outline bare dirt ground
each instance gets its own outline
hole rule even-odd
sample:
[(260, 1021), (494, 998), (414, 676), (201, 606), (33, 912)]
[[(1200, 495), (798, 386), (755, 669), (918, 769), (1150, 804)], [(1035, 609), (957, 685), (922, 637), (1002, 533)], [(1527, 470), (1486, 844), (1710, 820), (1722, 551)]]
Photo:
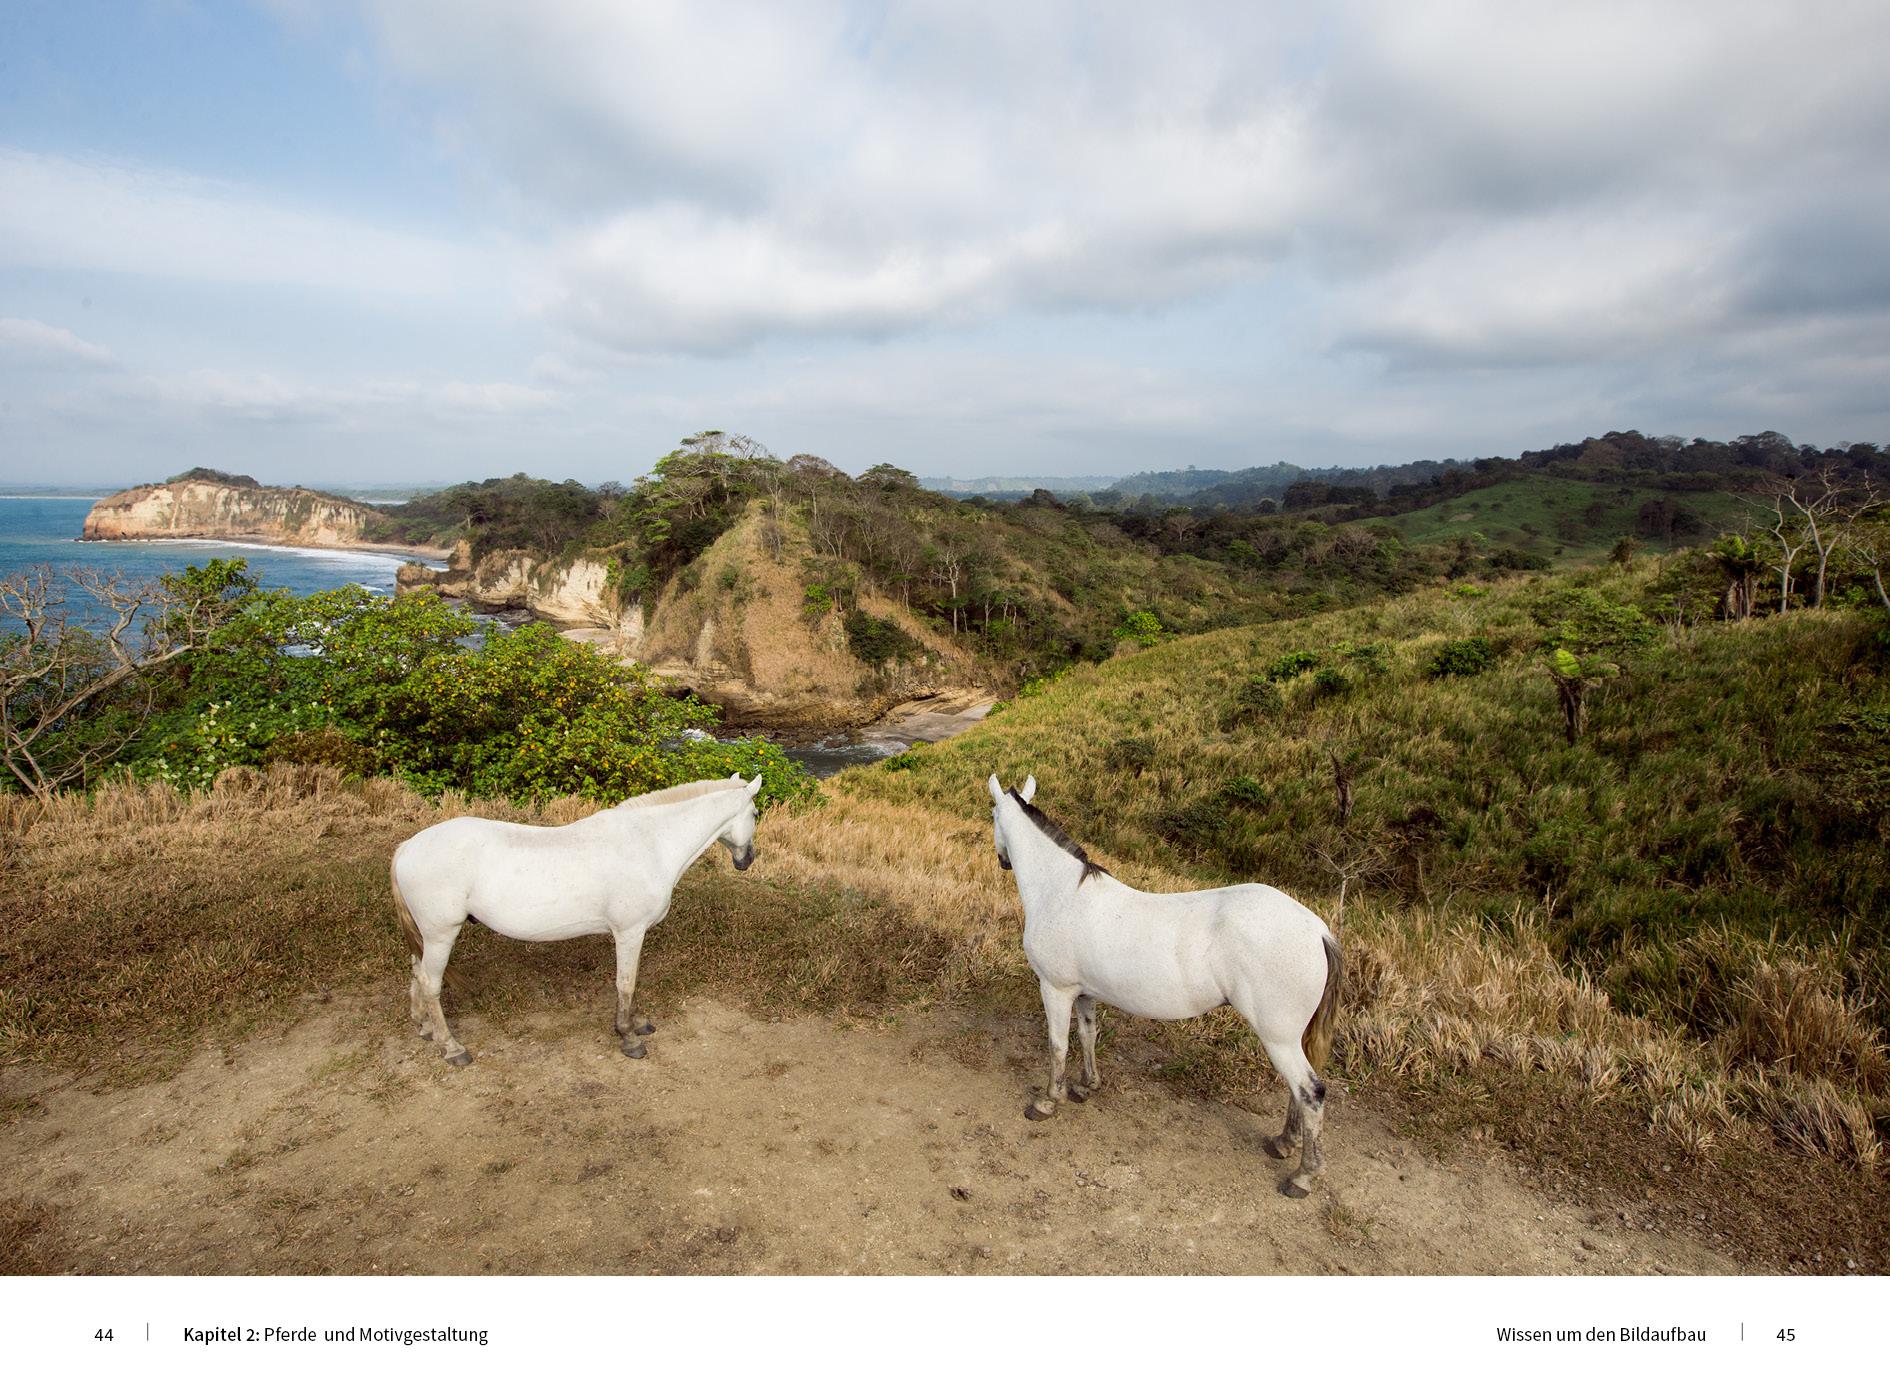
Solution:
[(1715, 1273), (1733, 1263), (1688, 1241), (1644, 1232), (1531, 1192), (1493, 1151), (1439, 1164), (1336, 1089), (1325, 1180), (1309, 1201), (1287, 1201), (1274, 1189), (1286, 1169), (1259, 1150), (1281, 1105), (1277, 1087), (1256, 1098), (1266, 1116), (1178, 1095), (1144, 1066), (1103, 1061), (1103, 1093), (1038, 1125), (1021, 1112), (1042, 1071), (1039, 1040), (1022, 1026), (939, 1017), (847, 1028), (816, 1019), (768, 1022), (708, 1000), (692, 1000), (661, 1025), (643, 1062), (627, 1061), (595, 1017), (543, 1016), (508, 1030), (470, 1014), (456, 1028), (478, 1059), (456, 1071), (405, 1030), (403, 996), (315, 1004), (285, 1032), (202, 1053), (171, 1079), (96, 1093), (84, 1083), (5, 1086), (40, 1107), (0, 1130), (0, 1158), (20, 1268), (91, 1273)]

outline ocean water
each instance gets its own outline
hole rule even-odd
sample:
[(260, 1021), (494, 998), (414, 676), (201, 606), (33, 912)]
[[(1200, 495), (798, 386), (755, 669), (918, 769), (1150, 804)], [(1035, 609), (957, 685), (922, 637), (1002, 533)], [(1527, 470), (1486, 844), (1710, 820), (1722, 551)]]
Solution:
[(0, 579), (35, 565), (82, 566), (124, 575), (130, 581), (146, 580), (215, 558), (244, 557), (264, 587), (285, 588), (300, 596), (357, 583), (375, 592), (392, 592), (399, 565), (421, 556), (396, 552), (333, 550), (211, 541), (166, 540), (162, 541), (85, 542), (77, 538), (95, 498), (0, 496)]

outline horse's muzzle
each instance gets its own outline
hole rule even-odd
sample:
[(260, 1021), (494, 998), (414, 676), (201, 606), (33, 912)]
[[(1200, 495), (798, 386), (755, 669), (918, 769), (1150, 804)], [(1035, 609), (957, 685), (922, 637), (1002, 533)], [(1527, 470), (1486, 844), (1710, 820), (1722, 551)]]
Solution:
[(1010, 859), (1005, 855), (1000, 853), (998, 857), (1001, 869), (1005, 871), (1009, 871), (1013, 868)]
[(745, 871), (752, 865), (756, 857), (756, 852), (754, 846), (750, 845), (742, 851), (733, 855), (732, 859), (734, 867), (737, 871)]

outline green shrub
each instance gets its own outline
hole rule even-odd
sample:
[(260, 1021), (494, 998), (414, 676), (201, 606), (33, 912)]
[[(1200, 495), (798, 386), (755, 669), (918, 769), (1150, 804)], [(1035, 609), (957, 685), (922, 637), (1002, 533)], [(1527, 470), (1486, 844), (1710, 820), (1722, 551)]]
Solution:
[(1337, 697), (1345, 694), (1352, 690), (1354, 683), (1352, 679), (1343, 672), (1331, 666), (1324, 666), (1315, 670), (1312, 676), (1312, 682), (1315, 694), (1323, 698)]
[(1221, 797), (1229, 803), (1258, 808), (1266, 803), (1269, 795), (1266, 786), (1254, 778), (1243, 776), (1238, 776), (1224, 781), (1220, 790)]
[(1426, 664), (1425, 673), (1434, 678), (1458, 676), (1466, 677), (1478, 675), (1492, 667), (1496, 660), (1493, 648), (1485, 637), (1473, 637), (1442, 644)]
[(1233, 728), (1279, 714), (1284, 710), (1284, 701), (1277, 683), (1260, 676), (1248, 677), (1237, 690), (1223, 719), (1223, 728)]
[(844, 627), (849, 649), (864, 664), (877, 668), (919, 654), (920, 646), (912, 637), (890, 620), (878, 618), (858, 609), (851, 609), (844, 616)]
[(1111, 634), (1119, 639), (1126, 639), (1145, 645), (1150, 645), (1160, 640), (1164, 634), (1164, 628), (1158, 616), (1152, 610), (1140, 609), (1128, 613)]
[(1295, 650), (1279, 657), (1266, 668), (1263, 675), (1266, 680), (1276, 682), (1289, 680), (1317, 666), (1318, 660), (1316, 653), (1306, 650)]

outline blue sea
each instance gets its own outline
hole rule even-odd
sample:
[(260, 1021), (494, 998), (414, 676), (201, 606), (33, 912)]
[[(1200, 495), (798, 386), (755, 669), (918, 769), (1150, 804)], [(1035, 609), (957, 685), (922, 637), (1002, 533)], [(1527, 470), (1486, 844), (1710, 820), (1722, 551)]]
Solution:
[(372, 591), (392, 593), (397, 568), (419, 555), (394, 552), (335, 550), (211, 541), (167, 540), (161, 541), (83, 542), (79, 538), (85, 518), (97, 498), (0, 495), (0, 577), (8, 577), (34, 565), (83, 566), (123, 575), (131, 581), (149, 579), (215, 558), (244, 557), (263, 585), (306, 595), (358, 582)]

